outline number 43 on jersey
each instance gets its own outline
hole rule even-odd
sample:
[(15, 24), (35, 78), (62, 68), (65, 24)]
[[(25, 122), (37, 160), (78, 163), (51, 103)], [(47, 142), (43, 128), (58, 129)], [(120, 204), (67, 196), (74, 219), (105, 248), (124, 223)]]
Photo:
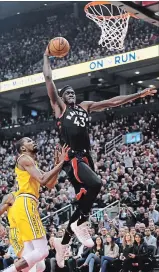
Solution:
[(84, 117), (75, 117), (74, 124), (76, 124), (78, 126), (85, 127), (86, 124), (85, 121)]

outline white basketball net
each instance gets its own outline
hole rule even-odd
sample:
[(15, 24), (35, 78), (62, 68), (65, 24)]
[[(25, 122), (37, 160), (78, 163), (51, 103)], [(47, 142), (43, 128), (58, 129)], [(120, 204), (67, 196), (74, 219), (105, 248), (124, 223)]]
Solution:
[(100, 27), (102, 32), (100, 38), (99, 43), (102, 47), (106, 47), (108, 50), (112, 50), (116, 49), (119, 50), (123, 50), (124, 48), (124, 42), (127, 32), (130, 15), (129, 13), (110, 3), (102, 4), (95, 2), (98, 4), (94, 5), (90, 5), (85, 11), (87, 17), (92, 20)]

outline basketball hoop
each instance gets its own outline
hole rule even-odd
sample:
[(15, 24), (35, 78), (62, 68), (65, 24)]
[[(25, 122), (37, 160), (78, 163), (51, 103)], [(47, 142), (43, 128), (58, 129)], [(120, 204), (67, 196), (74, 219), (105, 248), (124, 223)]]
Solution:
[(85, 12), (87, 17), (93, 21), (100, 27), (102, 32), (100, 38), (99, 43), (102, 47), (106, 47), (107, 49), (112, 50), (116, 49), (120, 50), (124, 49), (124, 41), (127, 33), (129, 20), (130, 16), (134, 16), (133, 15), (126, 11), (121, 9), (118, 7), (114, 5), (109, 2), (102, 1), (96, 2), (98, 1), (94, 1), (87, 4), (84, 9)]

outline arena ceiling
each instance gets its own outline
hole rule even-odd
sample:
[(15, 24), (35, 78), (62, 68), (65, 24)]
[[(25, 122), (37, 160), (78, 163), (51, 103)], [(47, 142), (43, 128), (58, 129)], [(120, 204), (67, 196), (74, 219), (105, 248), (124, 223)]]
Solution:
[(159, 27), (159, 1), (114, 1), (115, 5), (117, 5), (123, 9), (124, 9), (135, 15), (136, 17), (144, 20), (150, 23)]
[[(65, 3), (65, 1), (49, 1), (51, 2), (45, 1), (0, 1), (0, 19), (2, 19), (16, 15), (20, 13), (26, 13), (32, 11), (37, 11), (46, 8), (50, 8), (48, 7), (55, 5), (53, 6), (61, 5)], [(68, 4), (71, 1), (67, 1)]]
[[(0, 19), (2, 19), (19, 14), (20, 13), (26, 13), (32, 11), (36, 11), (41, 10), (45, 8), (49, 8), (50, 6), (54, 6), (72, 3), (74, 3), (77, 1), (0, 1)], [(158, 15), (155, 13), (159, 12), (159, 1), (109, 1), (134, 14), (138, 17), (158, 26), (159, 26), (159, 13)], [(84, 4), (84, 5), (90, 1), (78, 1), (78, 3)]]

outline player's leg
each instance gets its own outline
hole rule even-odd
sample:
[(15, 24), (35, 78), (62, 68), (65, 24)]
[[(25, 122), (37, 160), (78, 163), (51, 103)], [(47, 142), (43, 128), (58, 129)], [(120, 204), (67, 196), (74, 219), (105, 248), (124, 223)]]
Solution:
[(32, 241), (33, 249), (31, 252), (26, 253), (23, 257), (26, 261), (28, 265), (29, 268), (32, 268), (36, 263), (37, 265), (37, 271), (43, 271), (45, 268), (44, 264), (44, 260), (48, 255), (48, 250), (47, 241), (46, 237), (41, 237), (43, 238), (37, 239)]
[[(41, 261), (35, 264), (29, 271), (30, 272), (43, 272), (45, 269), (45, 262), (46, 261), (42, 260)], [(34, 250), (34, 246), (32, 242), (25, 242), (24, 247), (24, 251), (22, 252), (22, 256), (24, 256), (33, 250)], [(22, 271), (25, 272), (25, 270)]]
[(102, 183), (101, 182), (101, 181), (97, 175), (87, 164), (83, 162), (79, 162), (78, 165), (78, 176), (80, 180), (84, 185), (87, 189), (87, 191), (85, 195), (80, 199), (78, 204), (81, 214), (78, 224), (79, 225), (84, 222), (87, 221), (90, 212), (96, 198), (100, 191)]
[(23, 269), (22, 272), (43, 272), (45, 270), (46, 266), (45, 265), (45, 261), (43, 260), (34, 265), (31, 269), (27, 268)]
[[(43, 272), (45, 269), (45, 261), (43, 260), (39, 262), (34, 265), (29, 271), (30, 272)], [(25, 242), (24, 245), (24, 247), (21, 253), (21, 257), (25, 256), (25, 255), (35, 249), (34, 248), (34, 247), (32, 242)], [(29, 268), (25, 268), (27, 269), (22, 270), (23, 272), (27, 272)]]
[[(32, 251), (33, 249), (34, 251), (34, 249), (33, 245), (31, 241), (29, 241), (24, 243), (23, 242), (24, 246), (23, 249), (20, 255), (21, 259), (26, 254)], [(30, 271), (28, 267), (22, 270), (24, 272), (29, 272), (27, 271), (32, 272), (36, 272), (36, 265), (35, 265), (30, 269)]]
[[(35, 249), (31, 241), (28, 241), (24, 243), (21, 238), (20, 232), (19, 231), (16, 226), (16, 228), (11, 228), (9, 232), (10, 242), (13, 247), (15, 254), (20, 258), (24, 256), (28, 253)], [(33, 266), (33, 268), (28, 271), (30, 272), (43, 272), (45, 269), (45, 262), (43, 261), (40, 262)], [(28, 270), (28, 268), (22, 270), (23, 272), (27, 272)]]
[(71, 224), (71, 228), (72, 230), (77, 236), (81, 243), (88, 247), (91, 247), (93, 243), (91, 238), (88, 232), (88, 229), (85, 223), (88, 219), (89, 218), (89, 214), (97, 196), (99, 194), (101, 187), (101, 181), (96, 174), (88, 165), (83, 162), (79, 162), (77, 172), (79, 180), (83, 183), (87, 190), (86, 194), (80, 199), (78, 205), (80, 213), (78, 220)]
[[(78, 207), (70, 219), (67, 230), (66, 231), (66, 235), (63, 239), (62, 244), (65, 244), (69, 242), (69, 234), (72, 236), (73, 233), (71, 228), (71, 224), (76, 221), (78, 220), (77, 225), (80, 225), (88, 220), (88, 218), (90, 211), (97, 196), (100, 191), (101, 187), (101, 181), (96, 174), (87, 164), (82, 161), (77, 162), (77, 170), (74, 169), (74, 176), (71, 177), (71, 182), (74, 187), (80, 185), (79, 189), (80, 188), (84, 187), (86, 189), (85, 194), (81, 195), (81, 196), (78, 202)], [(85, 245), (88, 246), (90, 245)]]
[[(89, 166), (82, 162), (81, 161), (78, 165), (77, 173), (79, 178), (83, 184), (83, 185), (87, 187), (87, 193), (81, 197), (79, 201), (78, 202), (78, 206), (76, 210), (71, 217), (69, 221), (69, 223), (61, 244), (59, 240), (55, 239), (55, 241), (54, 245), (57, 253), (56, 256), (57, 262), (59, 267), (64, 267), (64, 258), (65, 252), (67, 248), (72, 235), (75, 233), (80, 240), (84, 245), (88, 247), (92, 247), (94, 244), (89, 234), (87, 227), (85, 223), (88, 219), (89, 213), (97, 196), (100, 191), (101, 187), (101, 182), (97, 175), (96, 174)], [(72, 179), (71, 181), (74, 186), (74, 183)], [(78, 182), (77, 179), (76, 182)]]
[(45, 262), (46, 261), (42, 260), (36, 264), (36, 272), (43, 272), (44, 271), (46, 267)]
[(18, 229), (20, 233), (22, 239), (24, 243), (24, 247), (28, 247), (28, 242), (31, 242), (33, 246), (33, 250), (30, 251), (23, 255), (23, 257), (14, 264), (14, 265), (7, 269), (8, 272), (16, 271), (20, 271), (24, 269), (28, 269), (28, 271), (37, 263), (43, 260), (47, 257), (48, 253), (48, 251), (47, 240), (45, 236), (45, 232), (38, 212), (37, 207), (37, 203), (33, 199), (26, 197), (20, 197), (15, 201), (14, 205), (15, 211), (19, 211), (17, 212), (19, 213), (15, 212), (15, 221)]
[(48, 255), (49, 252), (48, 251), (47, 241), (46, 237), (43, 237), (32, 241), (33, 246), (33, 250), (32, 250), (24, 255), (24, 256), (13, 265), (4, 270), (6, 271), (4, 272), (12, 272), (21, 271), (25, 269), (27, 269), (24, 271), (28, 271), (37, 263), (44, 260)]
[(57, 238), (54, 238), (54, 246), (56, 250), (56, 260), (59, 267), (62, 268), (64, 267), (64, 259), (65, 253), (68, 248), (68, 245), (71, 239), (71, 238), (74, 234), (74, 233), (71, 229), (71, 224), (76, 221), (79, 217), (80, 216), (80, 212), (79, 208), (77, 208), (71, 217), (69, 221), (69, 224), (65, 232), (64, 236), (62, 240)]

